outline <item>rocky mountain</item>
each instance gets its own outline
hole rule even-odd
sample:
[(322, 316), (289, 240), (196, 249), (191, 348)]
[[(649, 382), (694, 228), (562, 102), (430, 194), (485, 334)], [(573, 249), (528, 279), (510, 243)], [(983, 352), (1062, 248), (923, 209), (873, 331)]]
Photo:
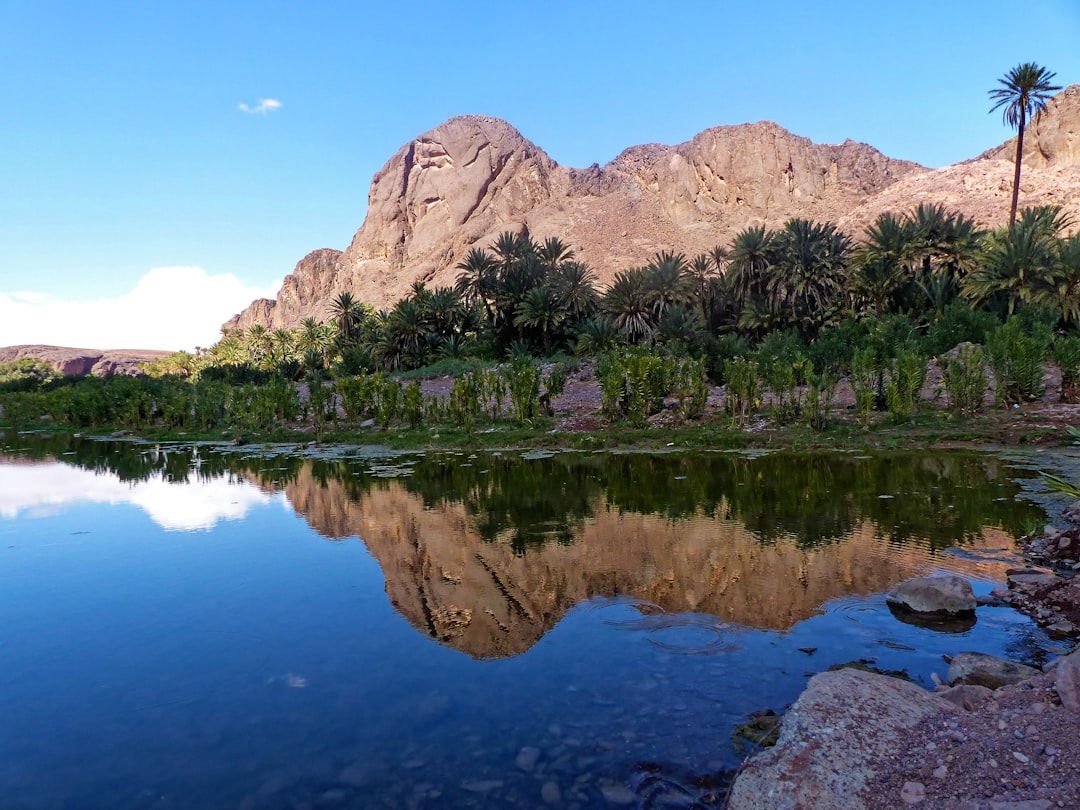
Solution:
[[(936, 170), (890, 158), (867, 145), (850, 141), (837, 145), (820, 145), (769, 122), (712, 128), (677, 146), (654, 144), (631, 147), (606, 165), (578, 169), (561, 166), (504, 120), (477, 116), (452, 118), (400, 148), (372, 180), (366, 219), (345, 251), (322, 249), (305, 256), (285, 280), (276, 300), (259, 299), (225, 325), (229, 330), (259, 323), (275, 328), (296, 326), (305, 316), (327, 317), (329, 300), (344, 290), (379, 308), (391, 306), (419, 279), (431, 286), (451, 285), (459, 272), (454, 267), (473, 247), (488, 247), (501, 232), (527, 230), (535, 238), (559, 235), (608, 283), (617, 271), (647, 261), (656, 251), (673, 249), (691, 255), (725, 243), (748, 224), (778, 226), (793, 215), (837, 223), (856, 234), (882, 210), (907, 210), (919, 202), (942, 202), (992, 227), (1007, 217), (1011, 180), (1012, 140), (969, 161)], [(1077, 84), (1056, 96), (1041, 119), (1028, 129), (1021, 204), (1055, 203), (1080, 216), (1080, 88)]]
[(40, 345), (17, 345), (0, 348), (0, 363), (9, 362), (28, 357), (37, 358), (47, 362), (60, 374), (81, 376), (90, 374), (101, 376), (116, 374), (137, 374), (141, 363), (148, 362), (168, 356), (171, 352), (148, 350), (98, 350)]

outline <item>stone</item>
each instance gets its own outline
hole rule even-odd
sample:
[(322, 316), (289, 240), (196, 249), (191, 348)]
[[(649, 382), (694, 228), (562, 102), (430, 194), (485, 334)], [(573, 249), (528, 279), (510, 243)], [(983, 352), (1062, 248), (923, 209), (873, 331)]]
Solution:
[(797, 808), (829, 808), (833, 810), (861, 810), (879, 785), (878, 775), (871, 771), (871, 765), (902, 746), (911, 730), (930, 717), (954, 718), (960, 710), (917, 685), (894, 678), (851, 669), (816, 674), (785, 716), (777, 744), (747, 760), (732, 785), (728, 807), (732, 810), (793, 810)]
[(1044, 799), (1029, 799), (1031, 800), (1009, 801), (990, 801), (989, 806), (989, 810), (1049, 810), (1054, 806), (1052, 801)]
[(607, 802), (617, 805), (630, 805), (636, 803), (636, 795), (627, 787), (621, 783), (608, 780), (601, 780), (599, 784), (602, 795)]
[(885, 598), (889, 607), (910, 611), (926, 617), (947, 617), (973, 613), (976, 608), (977, 603), (970, 584), (966, 579), (953, 575), (915, 578), (902, 582), (889, 591)]
[(561, 791), (558, 784), (553, 781), (548, 781), (543, 784), (541, 788), (541, 800), (547, 804), (559, 804), (561, 801)]
[(26, 358), (37, 358), (47, 363), (64, 376), (79, 376), (136, 375), (142, 373), (141, 364), (167, 357), (172, 352), (147, 350), (97, 350), (34, 344), (0, 347), (0, 364)]
[(519, 751), (515, 760), (516, 767), (525, 772), (531, 772), (534, 768), (541, 755), (540, 749), (533, 747), (523, 747)]
[(1041, 587), (1045, 585), (1051, 585), (1056, 584), (1061, 580), (1055, 575), (1050, 573), (1031, 571), (1023, 571), (1018, 573), (1011, 573), (1007, 574), (1007, 581), (1011, 587)]
[(1052, 670), (1055, 688), (1063, 707), (1074, 712), (1080, 711), (1080, 650), (1058, 659)]
[(954, 686), (935, 693), (938, 697), (968, 711), (972, 711), (992, 696), (992, 690), (984, 686), (965, 684)]
[(1039, 670), (1022, 664), (998, 658), (987, 654), (975, 652), (962, 652), (952, 657), (947, 675), (947, 681), (950, 686), (961, 684), (983, 686), (991, 690), (1032, 678), (1041, 674)]
[(925, 800), (925, 786), (921, 783), (909, 781), (902, 786), (900, 794), (901, 799), (905, 804), (912, 805), (920, 803)]

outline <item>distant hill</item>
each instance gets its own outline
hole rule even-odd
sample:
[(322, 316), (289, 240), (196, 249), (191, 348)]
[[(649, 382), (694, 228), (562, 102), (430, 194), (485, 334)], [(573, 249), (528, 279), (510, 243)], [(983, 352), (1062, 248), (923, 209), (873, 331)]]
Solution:
[(28, 357), (38, 358), (47, 362), (60, 373), (66, 375), (86, 375), (133, 374), (138, 373), (140, 363), (156, 360), (172, 353), (166, 351), (144, 350), (98, 350), (42, 345), (18, 345), (16, 346), (0, 347), (0, 363), (13, 361)]

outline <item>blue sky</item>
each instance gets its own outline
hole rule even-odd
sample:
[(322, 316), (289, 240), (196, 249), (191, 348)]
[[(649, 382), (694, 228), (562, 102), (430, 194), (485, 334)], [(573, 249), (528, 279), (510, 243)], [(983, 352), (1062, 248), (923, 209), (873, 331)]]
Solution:
[[(306, 252), (321, 247), (345, 248), (364, 217), (369, 179), (404, 142), (455, 114), (478, 113), (506, 118), (563, 165), (605, 163), (628, 145), (649, 142), (679, 143), (710, 126), (768, 119), (819, 142), (866, 141), (890, 155), (937, 167), (973, 156), (1011, 136), (998, 115), (988, 114), (987, 90), (1014, 64), (1033, 60), (1057, 72), (1059, 85), (1080, 82), (1080, 4), (1073, 0), (938, 2), (657, 2), (433, 3), (216, 2), (0, 0), (0, 344), (43, 341), (173, 348), (213, 342), (217, 326), (256, 293), (268, 293)], [(158, 309), (158, 332), (120, 331), (125, 313)], [(185, 317), (165, 331), (163, 317), (185, 306)], [(267, 98), (281, 105), (257, 111)]]

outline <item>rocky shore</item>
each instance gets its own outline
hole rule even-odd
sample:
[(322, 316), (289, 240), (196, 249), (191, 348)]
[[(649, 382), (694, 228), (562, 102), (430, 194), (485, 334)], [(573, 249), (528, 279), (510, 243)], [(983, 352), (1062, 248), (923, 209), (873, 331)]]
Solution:
[[(728, 797), (728, 810), (889, 810), (916, 807), (938, 810), (1044, 810), (1080, 807), (1080, 651), (1052, 660), (1042, 671), (977, 653), (959, 651), (948, 663), (947, 675), (932, 692), (898, 678), (850, 669), (822, 673), (812, 678), (803, 694), (785, 715), (777, 744), (744, 762)], [(1059, 639), (1075, 640), (1080, 626), (1080, 585), (1072, 576), (1080, 566), (1080, 526), (1063, 530), (1053, 527), (1027, 540), (1026, 555), (1033, 567), (1009, 571), (1007, 588), (995, 589), (991, 598), (1015, 607)], [(949, 612), (965, 612), (968, 606), (950, 592)], [(1075, 522), (1076, 508), (1065, 513)]]

